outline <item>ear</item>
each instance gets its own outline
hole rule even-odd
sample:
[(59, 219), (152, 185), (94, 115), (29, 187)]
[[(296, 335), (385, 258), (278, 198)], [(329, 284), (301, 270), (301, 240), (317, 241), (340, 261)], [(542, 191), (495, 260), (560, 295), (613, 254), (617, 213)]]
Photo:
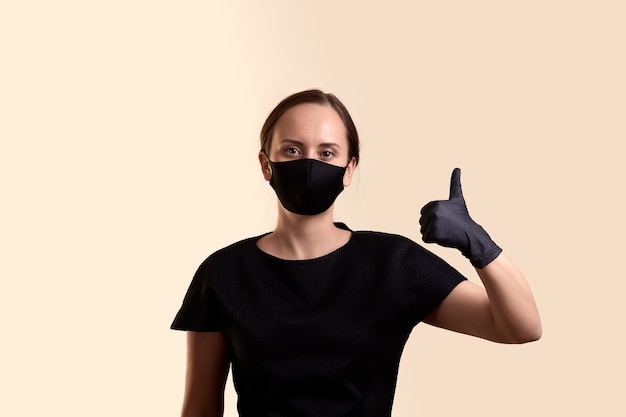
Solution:
[(343, 183), (344, 187), (348, 187), (351, 183), (352, 179), (356, 166), (356, 158), (353, 157), (349, 163), (344, 174), (343, 181)]
[(261, 151), (260, 151), (258, 155), (259, 160), (264, 178), (266, 181), (270, 181), (272, 176), (271, 166), (270, 166), (268, 157)]

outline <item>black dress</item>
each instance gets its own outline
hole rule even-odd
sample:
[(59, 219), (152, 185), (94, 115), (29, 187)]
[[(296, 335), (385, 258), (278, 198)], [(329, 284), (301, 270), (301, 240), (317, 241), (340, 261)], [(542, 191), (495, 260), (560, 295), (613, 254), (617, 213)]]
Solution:
[(261, 236), (247, 239), (215, 252), (202, 263), (192, 281), (179, 312), (171, 325), (172, 329), (198, 331), (223, 331), (228, 342), (232, 363), (234, 385), (238, 394), (238, 409), (241, 417), (265, 416), (316, 417), (390, 417), (401, 353), (413, 327), (426, 317), (465, 278), (447, 263), (418, 244), (402, 236), (373, 232), (354, 231), (348, 243), (330, 254), (315, 259), (292, 261), (276, 258), (260, 250), (255, 243)]

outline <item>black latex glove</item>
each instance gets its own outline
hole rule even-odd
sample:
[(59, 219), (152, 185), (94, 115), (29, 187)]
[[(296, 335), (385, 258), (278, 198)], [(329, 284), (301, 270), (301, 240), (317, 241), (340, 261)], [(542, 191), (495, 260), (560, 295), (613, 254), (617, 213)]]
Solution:
[(452, 173), (450, 188), (450, 195), (449, 200), (431, 201), (422, 208), (420, 222), (424, 243), (436, 243), (442, 246), (456, 248), (468, 259), (475, 268), (483, 268), (496, 258), (503, 251), (491, 239), (485, 230), (470, 218), (461, 188), (460, 175), (460, 168), (455, 168)]

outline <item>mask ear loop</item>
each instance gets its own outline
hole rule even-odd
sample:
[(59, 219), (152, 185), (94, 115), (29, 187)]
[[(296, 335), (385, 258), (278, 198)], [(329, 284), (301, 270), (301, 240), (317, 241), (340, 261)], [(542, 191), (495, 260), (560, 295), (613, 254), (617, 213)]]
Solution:
[[(356, 160), (355, 157), (351, 157), (347, 164), (347, 165), (343, 168), (347, 170), (347, 169), (352, 163), (352, 162)], [(353, 170), (356, 169), (356, 162), (355, 165), (353, 169)]]

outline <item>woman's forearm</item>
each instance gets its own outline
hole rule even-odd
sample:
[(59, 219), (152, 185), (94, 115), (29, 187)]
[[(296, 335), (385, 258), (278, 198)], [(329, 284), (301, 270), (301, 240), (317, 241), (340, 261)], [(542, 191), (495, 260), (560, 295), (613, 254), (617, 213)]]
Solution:
[(482, 269), (477, 269), (478, 274), (481, 279), (489, 297), (494, 324), (498, 332), (504, 339), (513, 343), (521, 343), (533, 341), (539, 339), (542, 333), (541, 321), (532, 291), (522, 273), (503, 253)]

